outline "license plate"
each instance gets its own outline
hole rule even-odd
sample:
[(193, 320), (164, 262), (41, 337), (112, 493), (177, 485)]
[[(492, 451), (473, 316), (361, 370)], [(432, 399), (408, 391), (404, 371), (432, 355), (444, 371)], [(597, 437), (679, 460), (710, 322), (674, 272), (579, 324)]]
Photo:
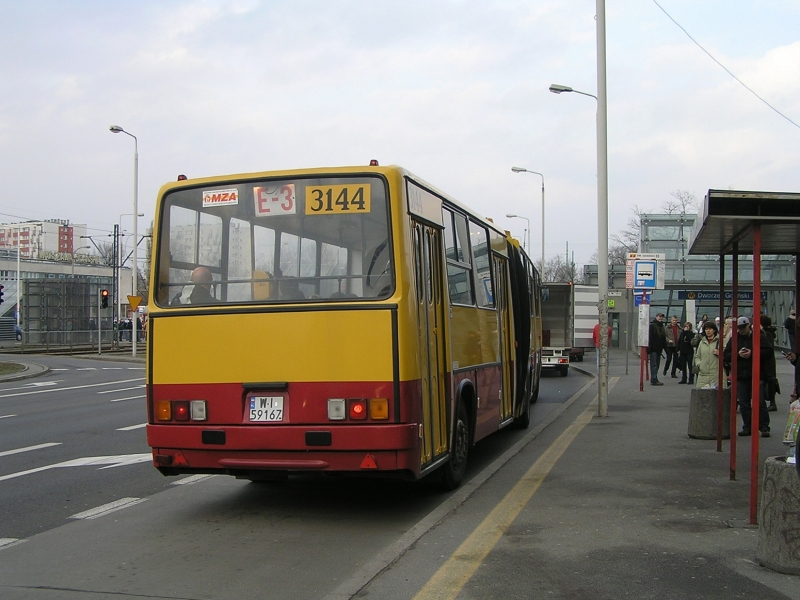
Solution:
[(279, 422), (283, 420), (284, 410), (284, 398), (280, 396), (250, 396), (249, 419), (252, 422)]

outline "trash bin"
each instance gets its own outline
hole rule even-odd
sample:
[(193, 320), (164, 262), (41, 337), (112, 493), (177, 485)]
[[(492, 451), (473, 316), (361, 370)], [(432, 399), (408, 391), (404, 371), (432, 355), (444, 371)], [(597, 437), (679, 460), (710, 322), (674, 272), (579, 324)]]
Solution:
[[(702, 389), (692, 388), (691, 393), (690, 408), (688, 430), (688, 437), (696, 439), (717, 439), (718, 389)], [(723, 389), (722, 435), (722, 439), (730, 439), (730, 388)]]
[(793, 464), (788, 464), (785, 457), (768, 457), (764, 464), (764, 474), (760, 501), (758, 546), (756, 558), (762, 566), (781, 573), (796, 575), (800, 575), (800, 538), (797, 534), (798, 530), (797, 512), (800, 495), (800, 480)]

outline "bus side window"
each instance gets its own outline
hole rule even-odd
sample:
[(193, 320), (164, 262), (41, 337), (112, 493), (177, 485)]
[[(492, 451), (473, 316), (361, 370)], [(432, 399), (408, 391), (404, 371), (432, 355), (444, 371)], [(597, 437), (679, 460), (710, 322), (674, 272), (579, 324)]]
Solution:
[(253, 272), (253, 299), (257, 301), (260, 300), (269, 300), (271, 297), (272, 286), (269, 281), (272, 277), (268, 272), (257, 270)]
[(443, 219), (445, 227), (445, 249), (447, 260), (447, 269), (448, 285), (450, 301), (455, 304), (474, 305), (474, 299), (471, 262), (469, 256), (469, 249), (466, 218), (445, 208), (443, 212)]

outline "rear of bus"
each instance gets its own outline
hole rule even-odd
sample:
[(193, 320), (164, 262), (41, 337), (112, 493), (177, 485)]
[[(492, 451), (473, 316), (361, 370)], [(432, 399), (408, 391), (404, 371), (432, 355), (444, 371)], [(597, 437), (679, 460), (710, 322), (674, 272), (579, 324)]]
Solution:
[(157, 206), (151, 285), (148, 345), (148, 440), (156, 467), (164, 474), (225, 473), (253, 480), (303, 471), (392, 472), (416, 476), (420, 467), (419, 415), (401, 406), (402, 386), (399, 375), (397, 280), (393, 252), (391, 189), (400, 194), (401, 175), (390, 167), (279, 172), (179, 182), (162, 187)]

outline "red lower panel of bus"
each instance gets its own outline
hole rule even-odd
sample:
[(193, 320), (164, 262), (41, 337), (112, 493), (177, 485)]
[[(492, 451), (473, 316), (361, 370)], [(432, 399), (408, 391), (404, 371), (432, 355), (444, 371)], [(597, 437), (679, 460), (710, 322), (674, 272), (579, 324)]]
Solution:
[(154, 465), (170, 472), (230, 472), (255, 470), (318, 471), (392, 471), (403, 470), (418, 473), (420, 461), (419, 425), (414, 424), (405, 425), (312, 427), (292, 426), (272, 426), (267, 429), (251, 427), (218, 427), (162, 425), (147, 425), (147, 441), (153, 449)]

